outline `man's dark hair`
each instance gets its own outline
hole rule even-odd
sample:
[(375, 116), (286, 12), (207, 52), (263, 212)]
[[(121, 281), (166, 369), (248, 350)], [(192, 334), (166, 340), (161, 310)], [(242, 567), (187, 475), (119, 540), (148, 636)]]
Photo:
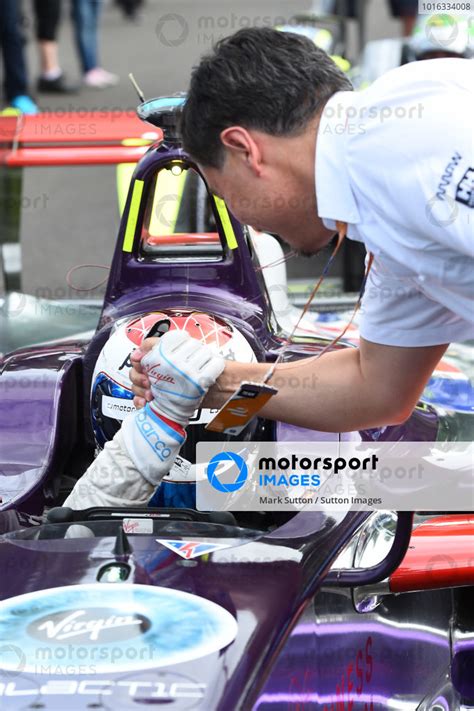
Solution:
[(217, 43), (212, 53), (202, 58), (200, 64), (193, 69), (189, 91), (181, 119), (181, 134), (184, 148), (197, 162), (205, 166), (220, 168), (224, 160), (224, 148), (219, 135), (228, 126), (237, 125), (279, 136), (298, 135), (336, 91), (353, 89), (349, 80), (326, 53), (304, 36), (265, 28), (250, 28), (241, 30)]

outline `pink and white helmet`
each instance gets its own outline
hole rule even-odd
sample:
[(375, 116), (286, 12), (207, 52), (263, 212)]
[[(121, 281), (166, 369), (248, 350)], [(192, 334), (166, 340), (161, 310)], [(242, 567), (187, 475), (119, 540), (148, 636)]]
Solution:
[[(134, 411), (133, 396), (129, 374), (131, 366), (130, 354), (148, 337), (158, 337), (171, 330), (185, 330), (189, 335), (206, 344), (214, 346), (225, 359), (243, 362), (256, 362), (256, 357), (246, 338), (229, 322), (221, 318), (202, 311), (180, 309), (147, 313), (147, 314), (118, 321), (97, 360), (92, 378), (91, 395), (91, 408), (93, 428), (98, 446), (103, 447), (106, 441), (110, 440), (121, 426), (121, 422), (129, 413)], [(206, 409), (197, 410), (190, 425), (203, 425), (212, 419), (213, 411)]]

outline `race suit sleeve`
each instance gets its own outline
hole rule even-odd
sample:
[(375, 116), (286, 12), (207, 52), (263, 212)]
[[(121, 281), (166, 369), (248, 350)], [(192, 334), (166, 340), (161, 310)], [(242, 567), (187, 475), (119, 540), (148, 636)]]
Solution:
[(142, 476), (128, 453), (123, 440), (123, 434), (120, 429), (113, 439), (105, 444), (104, 448), (79, 480), (63, 505), (76, 510), (81, 510), (95, 506), (137, 506), (146, 504), (151, 497), (155, 488), (149, 481)]
[(185, 431), (180, 425), (158, 415), (149, 403), (146, 407), (131, 414), (124, 420), (122, 427), (105, 447), (78, 482), (63, 505), (79, 511), (94, 506), (137, 506), (146, 504), (161, 481), (164, 475), (168, 473), (186, 437)]

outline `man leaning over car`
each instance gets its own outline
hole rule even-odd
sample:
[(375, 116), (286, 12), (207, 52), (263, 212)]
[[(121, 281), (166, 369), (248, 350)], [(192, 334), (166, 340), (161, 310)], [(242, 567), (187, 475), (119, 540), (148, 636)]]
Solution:
[[(364, 91), (354, 94), (347, 78), (324, 52), (304, 37), (263, 28), (244, 29), (220, 42), (194, 69), (182, 119), (183, 147), (199, 165), (212, 192), (223, 198), (236, 218), (259, 229), (275, 233), (300, 252), (315, 253), (329, 243), (335, 232), (336, 221), (347, 224), (347, 238), (363, 242), (374, 257), (364, 296), (360, 327), (360, 348), (330, 352), (319, 358), (278, 365), (272, 380), (279, 390), (260, 413), (265, 417), (324, 431), (348, 431), (402, 422), (410, 415), (430, 375), (450, 342), (474, 338), (472, 217), (474, 172), (472, 153), (472, 63), (466, 59), (439, 59), (409, 64), (389, 72)], [(203, 402), (208, 407), (221, 407), (242, 380), (261, 381), (269, 366), (229, 362)], [(150, 382), (139, 362), (157, 340), (149, 338), (132, 356), (135, 403), (139, 408), (151, 399)]]

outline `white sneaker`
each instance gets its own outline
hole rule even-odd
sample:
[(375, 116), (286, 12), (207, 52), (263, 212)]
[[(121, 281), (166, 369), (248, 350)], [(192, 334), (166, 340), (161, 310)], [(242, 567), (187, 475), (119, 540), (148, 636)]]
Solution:
[(101, 89), (117, 85), (119, 81), (119, 76), (109, 72), (103, 68), (97, 67), (87, 72), (83, 77), (83, 81), (86, 86), (93, 88)]

